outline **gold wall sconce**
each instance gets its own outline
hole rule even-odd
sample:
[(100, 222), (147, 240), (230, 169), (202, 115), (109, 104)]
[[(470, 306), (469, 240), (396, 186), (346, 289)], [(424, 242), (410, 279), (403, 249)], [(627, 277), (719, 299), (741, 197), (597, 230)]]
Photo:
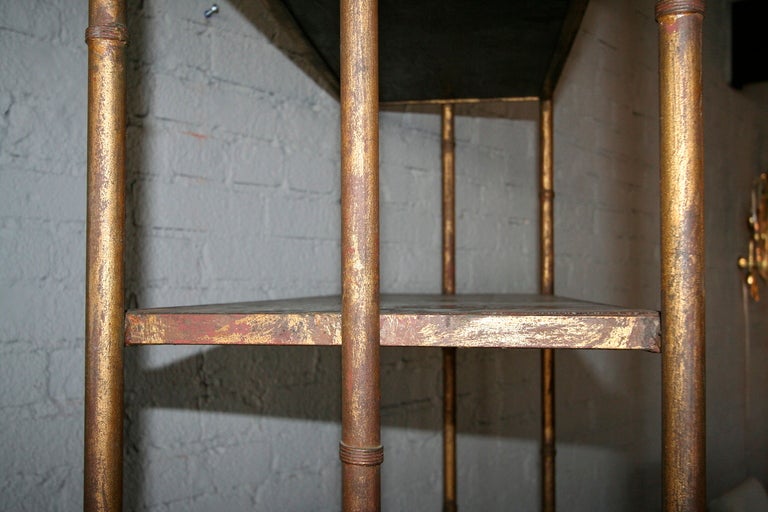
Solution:
[(768, 281), (768, 173), (763, 173), (755, 180), (752, 190), (750, 212), (748, 222), (751, 235), (748, 248), (748, 256), (739, 258), (738, 263), (739, 267), (746, 271), (746, 282), (751, 296), (755, 301), (759, 301), (758, 277), (764, 281)]

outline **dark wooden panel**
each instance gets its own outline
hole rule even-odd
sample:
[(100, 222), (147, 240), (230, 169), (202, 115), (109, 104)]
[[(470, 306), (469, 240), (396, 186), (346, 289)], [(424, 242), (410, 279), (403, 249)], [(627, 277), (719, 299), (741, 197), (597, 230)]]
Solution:
[[(393, 102), (462, 99), (489, 99), (519, 97), (538, 97), (551, 94), (576, 33), (588, 0), (490, 0), (482, 2), (421, 0), (380, 0), (379, 12), (380, 48), (380, 96), (382, 102)], [(333, 73), (339, 75), (339, 0), (282, 0), (298, 25)]]
[[(653, 311), (630, 309), (546, 295), (383, 295), (381, 306), (381, 344), (391, 346), (421, 346), (626, 349), (659, 351), (659, 314)], [(126, 344), (229, 344), (284, 345), (340, 345), (340, 302), (338, 296), (246, 303), (179, 307), (129, 311), (126, 317)]]

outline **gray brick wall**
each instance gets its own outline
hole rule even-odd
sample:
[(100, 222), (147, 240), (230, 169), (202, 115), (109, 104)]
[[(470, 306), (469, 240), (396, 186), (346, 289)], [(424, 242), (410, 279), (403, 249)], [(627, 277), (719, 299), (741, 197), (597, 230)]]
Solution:
[[(130, 1), (127, 297), (142, 306), (221, 302), (335, 293), (339, 290), (338, 105), (269, 42), (282, 34), (260, 20), (268, 35), (253, 27), (254, 1), (220, 2), (221, 13), (205, 20), (205, 1)], [(2, 510), (76, 510), (82, 506), (82, 470), (86, 49), (81, 37), (87, 22), (85, 6), (61, 0), (0, 1), (0, 444), (0, 501)], [(152, 347), (126, 351), (126, 509), (155, 511), (334, 510), (339, 509), (339, 351), (334, 348), (230, 347), (226, 348)], [(555, 97), (556, 289), (560, 295), (658, 309), (658, 123), (656, 31), (651, 2), (592, 1)], [(768, 481), (768, 410), (761, 394), (768, 384), (765, 305), (751, 306), (752, 363), (746, 377), (740, 277), (734, 262), (746, 247), (745, 215), (750, 179), (768, 164), (768, 90), (758, 85), (737, 93), (726, 86), (727, 2), (709, 2), (705, 31), (707, 214), (709, 492), (714, 497), (750, 474)], [(660, 509), (660, 358), (651, 354), (560, 352), (558, 356), (558, 500), (570, 511), (648, 511)], [(457, 119), (457, 271), (459, 292), (532, 292), (537, 288), (537, 126), (532, 120)], [(538, 353), (531, 351), (484, 350), (459, 352), (459, 495), (463, 510), (536, 509), (538, 498)], [(440, 288), (439, 118), (431, 114), (381, 113), (382, 290), (392, 292), (437, 292)], [(440, 510), (440, 351), (388, 349), (382, 351), (383, 503), (385, 510)]]

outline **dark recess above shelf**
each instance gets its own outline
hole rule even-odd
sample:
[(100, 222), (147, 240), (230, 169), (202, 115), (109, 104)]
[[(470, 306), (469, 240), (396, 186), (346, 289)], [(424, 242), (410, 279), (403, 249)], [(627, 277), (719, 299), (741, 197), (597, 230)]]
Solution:
[(768, 59), (765, 53), (768, 49), (768, 31), (764, 25), (768, 19), (768, 0), (739, 0), (731, 4), (732, 12), (731, 35), (731, 69), (730, 86), (739, 89), (748, 84), (768, 81)]
[[(479, 100), (506, 98), (538, 98), (551, 95), (578, 29), (587, 4), (587, 0), (490, 0), (482, 2), (469, 2), (462, 0), (381, 0), (379, 5), (380, 77), (380, 100), (385, 103), (422, 102), (445, 100)], [(339, 81), (339, 0), (268, 0), (282, 5), (319, 58), (312, 61), (326, 69), (314, 71), (324, 74), (329, 82)]]

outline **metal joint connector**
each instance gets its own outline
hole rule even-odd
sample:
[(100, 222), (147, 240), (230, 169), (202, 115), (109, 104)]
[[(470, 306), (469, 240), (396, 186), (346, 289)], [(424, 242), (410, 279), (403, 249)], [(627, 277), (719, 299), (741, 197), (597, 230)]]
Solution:
[(656, 3), (655, 10), (656, 21), (661, 17), (668, 15), (684, 14), (693, 13), (704, 14), (705, 8), (705, 0), (661, 0)]
[(361, 466), (370, 466), (381, 465), (383, 462), (383, 446), (369, 447), (352, 447), (340, 442), (340, 459), (343, 463)]
[(85, 41), (87, 45), (94, 40), (99, 40), (114, 41), (119, 44), (124, 45), (128, 45), (128, 33), (127, 28), (124, 24), (114, 23), (112, 24), (91, 26), (86, 29), (85, 34)]

